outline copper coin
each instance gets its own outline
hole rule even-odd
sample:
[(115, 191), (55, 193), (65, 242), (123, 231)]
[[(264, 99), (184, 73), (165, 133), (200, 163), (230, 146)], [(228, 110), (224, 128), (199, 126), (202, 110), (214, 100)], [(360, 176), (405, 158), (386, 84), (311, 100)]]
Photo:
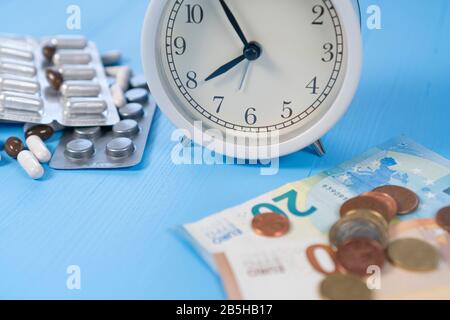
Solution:
[(450, 206), (444, 208), (439, 211), (436, 217), (436, 220), (439, 226), (445, 230), (450, 233)]
[(12, 137), (8, 138), (4, 145), (5, 152), (12, 158), (16, 159), (19, 154), (25, 149), (25, 147), (23, 143), (19, 138), (15, 137)]
[(271, 237), (280, 237), (286, 235), (289, 231), (290, 227), (290, 223), (287, 217), (279, 214), (273, 213), (263, 213), (258, 215), (253, 219), (252, 223), (252, 227), (255, 233), (262, 236)]
[(397, 203), (394, 198), (392, 198), (389, 194), (373, 191), (372, 192), (368, 192), (363, 194), (363, 196), (366, 196), (373, 197), (384, 203), (388, 209), (383, 215), (388, 222), (395, 218), (398, 212), (398, 207)]
[(340, 265), (350, 273), (364, 277), (368, 275), (368, 268), (372, 266), (377, 266), (381, 268), (384, 264), (385, 258), (383, 247), (376, 241), (366, 238), (359, 237), (350, 239), (338, 246), (336, 257)]
[(396, 186), (390, 185), (392, 186), (382, 186), (375, 189), (373, 191), (389, 194), (393, 198), (394, 198), (397, 203), (398, 209), (398, 214), (403, 215), (411, 213), (415, 211), (419, 206), (420, 202), (418, 196), (412, 191), (404, 187)]
[(341, 217), (345, 217), (348, 212), (358, 209), (366, 209), (378, 212), (380, 214), (385, 218), (385, 220), (389, 222), (392, 218), (391, 210), (392, 210), (386, 202), (378, 197), (374, 197), (373, 195), (367, 196), (369, 195), (363, 195), (348, 200), (341, 206), (340, 213)]

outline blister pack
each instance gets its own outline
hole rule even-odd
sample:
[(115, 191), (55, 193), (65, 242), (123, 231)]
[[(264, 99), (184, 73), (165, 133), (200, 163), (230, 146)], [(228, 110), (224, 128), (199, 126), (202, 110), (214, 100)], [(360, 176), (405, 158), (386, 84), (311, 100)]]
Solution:
[(61, 140), (59, 145), (56, 150), (50, 163), (51, 168), (63, 170), (92, 169), (113, 169), (131, 167), (140, 163), (144, 153), (154, 114), (156, 109), (156, 105), (154, 100), (145, 89), (131, 89), (126, 93), (128, 104), (119, 109), (121, 121), (111, 127), (87, 127), (75, 128), (64, 135)]
[(49, 124), (55, 121), (62, 125), (70, 127), (89, 126), (111, 126), (119, 121), (118, 113), (111, 94), (100, 55), (94, 43), (80, 36), (59, 36), (40, 39), (5, 35), (0, 35), (0, 120), (44, 124)]

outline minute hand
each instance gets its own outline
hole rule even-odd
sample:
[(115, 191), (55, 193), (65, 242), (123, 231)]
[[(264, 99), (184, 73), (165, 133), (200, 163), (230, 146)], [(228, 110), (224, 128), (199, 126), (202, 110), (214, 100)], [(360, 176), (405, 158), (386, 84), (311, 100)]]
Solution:
[(234, 29), (245, 46), (247, 46), (249, 43), (246, 38), (236, 19), (231, 11), (227, 5), (224, 0), (219, 0), (225, 12), (227, 17)]

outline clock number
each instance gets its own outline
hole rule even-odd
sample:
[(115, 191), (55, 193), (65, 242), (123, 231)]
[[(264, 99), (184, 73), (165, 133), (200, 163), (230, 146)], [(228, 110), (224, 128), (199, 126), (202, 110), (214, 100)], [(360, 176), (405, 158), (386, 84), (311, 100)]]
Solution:
[(313, 7), (312, 11), (316, 16), (312, 23), (314, 25), (323, 25), (324, 21), (320, 19), (324, 16), (325, 10), (323, 6), (321, 5), (317, 5)]
[(282, 118), (287, 119), (288, 119), (293, 115), (293, 111), (291, 107), (288, 106), (292, 104), (292, 101), (284, 101), (283, 104), (283, 111)]
[(198, 4), (192, 5), (188, 4), (186, 5), (187, 9), (187, 23), (190, 23), (199, 24), (203, 21), (204, 15), (203, 8), (199, 5)]
[(329, 62), (333, 60), (334, 59), (334, 55), (333, 50), (334, 47), (332, 43), (327, 43), (323, 45), (323, 49), (325, 50), (325, 55), (322, 59), (323, 62)]
[(311, 89), (312, 90), (311, 94), (317, 95), (317, 93), (319, 89), (319, 87), (317, 85), (317, 77), (314, 77), (313, 80), (312, 80), (308, 83), (306, 87), (307, 89)]
[(174, 52), (178, 55), (182, 55), (185, 53), (186, 49), (186, 42), (184, 38), (182, 37), (176, 37), (174, 40), (174, 45), (177, 50), (178, 48), (178, 50)]
[(257, 118), (256, 113), (255, 115), (256, 109), (254, 108), (248, 108), (245, 114), (245, 121), (248, 125), (252, 125), (256, 124), (257, 120)]
[(219, 101), (218, 102), (218, 106), (216, 112), (216, 113), (220, 113), (221, 108), (224, 100), (224, 96), (216, 96), (213, 98), (213, 102)]
[(186, 86), (190, 89), (196, 89), (198, 85), (197, 79), (197, 75), (196, 72), (192, 71), (191, 71), (187, 73), (187, 77), (188, 81), (186, 82)]

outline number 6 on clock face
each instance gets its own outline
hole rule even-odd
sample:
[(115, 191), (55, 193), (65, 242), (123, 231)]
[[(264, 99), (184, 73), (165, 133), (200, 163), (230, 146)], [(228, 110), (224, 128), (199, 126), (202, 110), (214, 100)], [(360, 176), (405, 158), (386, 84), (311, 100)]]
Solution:
[[(143, 31), (142, 59), (150, 87), (162, 110), (177, 126), (192, 131), (196, 121), (202, 121), (205, 134), (212, 128), (237, 136), (248, 135), (256, 139), (269, 133), (279, 134), (277, 145), (280, 155), (294, 152), (316, 141), (330, 129), (345, 112), (355, 92), (359, 79), (361, 63), (361, 43), (358, 21), (349, 0), (171, 0), (167, 1), (153, 0), (150, 5)], [(217, 151), (232, 156), (244, 154), (267, 146), (247, 146), (236, 141)]]

